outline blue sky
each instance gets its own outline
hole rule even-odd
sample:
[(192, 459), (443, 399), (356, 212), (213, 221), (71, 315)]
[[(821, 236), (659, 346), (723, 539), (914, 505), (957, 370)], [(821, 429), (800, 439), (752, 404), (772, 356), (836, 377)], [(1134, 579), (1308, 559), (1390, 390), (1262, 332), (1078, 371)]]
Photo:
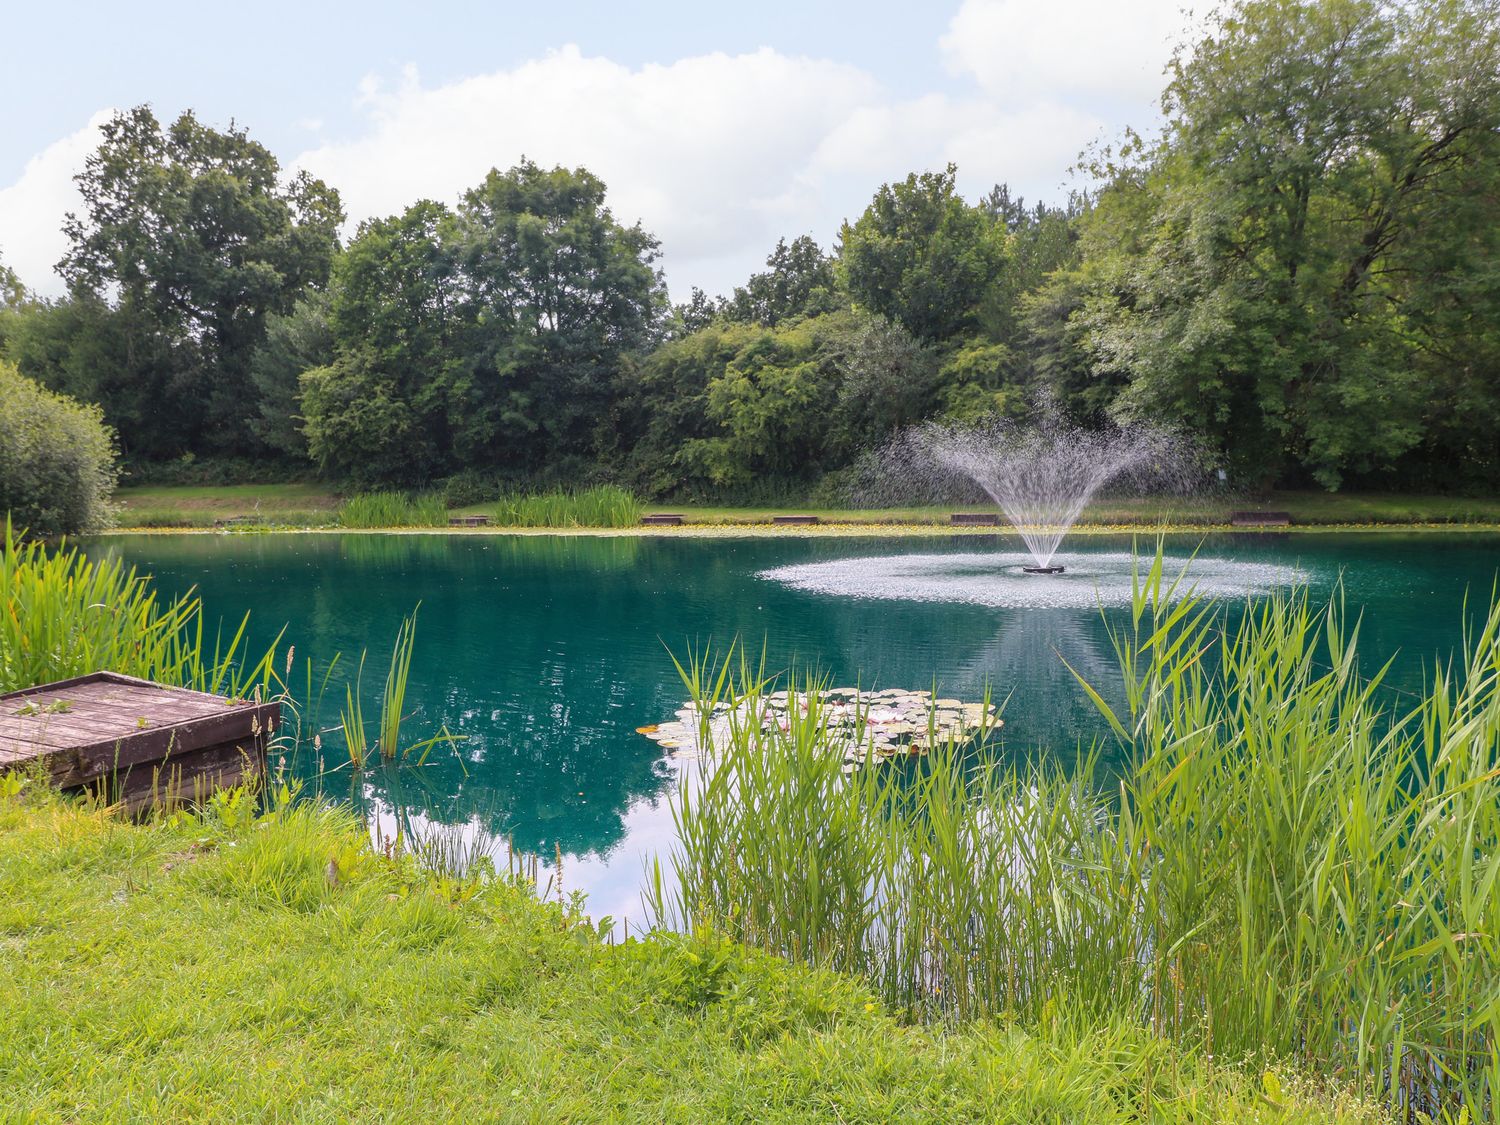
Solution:
[(668, 282), (679, 299), (693, 285), (725, 292), (759, 264), (779, 236), (811, 233), (826, 245), (883, 181), (954, 160), (965, 192), (975, 196), (1003, 178), (1032, 198), (1063, 195), (1068, 165), (1085, 144), (1154, 122), (1162, 68), (1185, 22), (1176, 0), (959, 0), (947, 4), (772, 2), (731, 6), (679, 3), (301, 3), (271, 2), (233, 8), (178, 2), (33, 4), (7, 15), (7, 65), (0, 69), (0, 94), (11, 109), (0, 124), (0, 255), (38, 292), (55, 294), (60, 216), (77, 202), (69, 184), (110, 111), (149, 101), (164, 118), (190, 107), (213, 125), (236, 119), (291, 167), (305, 167), (340, 188), (353, 220), (391, 212), (422, 196), (450, 201), (492, 166), (507, 167), (524, 153), (543, 163), (583, 164), (605, 177), (618, 216), (643, 223), (662, 239)]

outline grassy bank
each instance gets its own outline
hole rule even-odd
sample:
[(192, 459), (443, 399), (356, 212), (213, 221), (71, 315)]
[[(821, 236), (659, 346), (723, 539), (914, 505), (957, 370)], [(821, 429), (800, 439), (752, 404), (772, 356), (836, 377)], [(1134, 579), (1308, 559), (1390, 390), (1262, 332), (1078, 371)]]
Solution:
[(137, 827), (46, 795), (0, 796), (0, 934), (8, 999), (0, 1008), (0, 1119), (38, 1122), (289, 1120), (308, 1121), (787, 1121), (1348, 1122), (1377, 1120), (1368, 1112), (1300, 1089), (1291, 1079), (1249, 1075), (1180, 1053), (1139, 1030), (1055, 1023), (1036, 1034), (992, 1024), (951, 1031), (900, 1026), (856, 983), (710, 938), (659, 938), (610, 946), (576, 915), (503, 877), (469, 881), (423, 874), (409, 858), (389, 858), (364, 848), (362, 829), (345, 815), (304, 805), (253, 821), (224, 801), (206, 815)]
[[(1261, 498), (1104, 499), (1088, 506), (1080, 523), (1084, 527), (1175, 526), (1214, 526), (1226, 524), (1232, 512), (1240, 510), (1286, 511), (1297, 526), (1500, 525), (1500, 499), (1390, 494), (1280, 492)], [(300, 483), (222, 487), (172, 486), (121, 489), (119, 524), (123, 528), (246, 526), (285, 527), (332, 527), (338, 525), (342, 500), (326, 485)], [(623, 496), (594, 510), (550, 512), (563, 506), (544, 497), (523, 497), (453, 508), (449, 515), (481, 515), (512, 526), (555, 524), (624, 527), (636, 521), (643, 510), (680, 512), (689, 526), (715, 527), (762, 526), (779, 514), (810, 514), (837, 525), (895, 527), (946, 527), (953, 510), (986, 511), (945, 506), (877, 509), (839, 509), (786, 505), (778, 508), (699, 505), (649, 504), (637, 508)]]

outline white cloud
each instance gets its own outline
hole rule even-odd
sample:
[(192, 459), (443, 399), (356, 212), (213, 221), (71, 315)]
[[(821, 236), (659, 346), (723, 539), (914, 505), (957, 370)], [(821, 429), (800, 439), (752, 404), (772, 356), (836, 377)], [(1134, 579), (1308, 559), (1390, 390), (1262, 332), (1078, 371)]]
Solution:
[(951, 70), (974, 78), (989, 95), (1001, 100), (1073, 102), (1083, 101), (1141, 109), (1153, 105), (1164, 84), (1163, 72), (1171, 54), (1171, 46), (1188, 21), (1183, 0), (1054, 0), (1040, 5), (1031, 0), (964, 0), (940, 42)]
[[(1002, 179), (1029, 198), (1060, 199), (1067, 170), (1085, 144), (1115, 136), (1124, 125), (1151, 126), (1172, 35), (1184, 22), (1176, 0), (1058, 0), (1040, 8), (1014, 0), (963, 0), (938, 45), (953, 77), (945, 90), (898, 97), (859, 66), (765, 50), (735, 55), (714, 53), (634, 68), (567, 46), (509, 69), (429, 86), (408, 66), (393, 85), (368, 77), (350, 95), (361, 121), (352, 137), (319, 136), (308, 150), (285, 163), (320, 175), (341, 191), (352, 221), (394, 213), (421, 197), (453, 203), (492, 167), (508, 168), (524, 155), (544, 165), (585, 166), (606, 180), (611, 208), (626, 223), (639, 220), (663, 241), (663, 265), (678, 300), (694, 285), (725, 293), (760, 265), (778, 237), (810, 233), (829, 246), (843, 218), (858, 215), (880, 183), (955, 161), (963, 190), (972, 198)], [(70, 179), (96, 141), (102, 114), (34, 159), (16, 184), (0, 193), (0, 252), (30, 286), (49, 293), (62, 288), (51, 268), (65, 247), (58, 229), (63, 212), (78, 204)]]
[(428, 88), (409, 70), (393, 91), (366, 81), (358, 99), (368, 113), (368, 133), (356, 140), (325, 145), (300, 155), (294, 162), (340, 188), (351, 217), (389, 214), (424, 196), (451, 202), (494, 167), (508, 168), (524, 155), (543, 165), (584, 166), (606, 181), (612, 211), (625, 222), (640, 220), (662, 240), (671, 276), (681, 290), (694, 283), (721, 287), (743, 277), (742, 265), (763, 258), (780, 234), (826, 225), (822, 182), (801, 176), (829, 134), (861, 107), (880, 101), (879, 85), (867, 73), (846, 64), (786, 56), (770, 50), (732, 56), (717, 53), (633, 69), (569, 46), (510, 70)]
[(60, 295), (64, 287), (54, 268), (69, 246), (60, 229), (66, 212), (82, 210), (82, 201), (72, 177), (82, 170), (87, 156), (99, 145), (99, 129), (115, 112), (106, 108), (93, 115), (87, 125), (47, 147), (28, 162), (16, 182), (0, 191), (0, 257), (31, 290), (47, 295)]

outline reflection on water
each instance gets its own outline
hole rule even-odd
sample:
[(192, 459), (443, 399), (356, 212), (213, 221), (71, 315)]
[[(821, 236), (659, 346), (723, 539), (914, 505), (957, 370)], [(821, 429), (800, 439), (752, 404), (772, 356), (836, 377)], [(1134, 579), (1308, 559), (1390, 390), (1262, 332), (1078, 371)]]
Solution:
[[(1066, 665), (1105, 687), (1114, 683), (1113, 653), (1100, 614), (1124, 621), (1122, 605), (1096, 606), (1093, 595), (1045, 608), (1018, 608), (996, 594), (918, 601), (890, 584), (899, 573), (958, 576), (970, 591), (1001, 582), (1049, 583), (1056, 579), (1005, 576), (1016, 541), (1003, 535), (917, 541), (879, 538), (725, 539), (559, 536), (346, 534), (110, 537), (93, 545), (142, 566), (170, 594), (198, 585), (211, 615), (237, 620), (248, 609), (259, 641), (268, 642), (284, 624), (300, 658), (345, 653), (344, 669), (368, 646), (371, 670), (383, 669), (401, 617), (422, 602), (416, 657), (408, 692), (411, 732), (432, 733), (442, 724), (466, 736), (456, 755), (438, 748), (422, 769), (372, 770), (356, 795), (389, 815), (514, 840), (516, 848), (548, 857), (563, 853), (567, 886), (589, 891), (594, 911), (640, 918), (637, 895), (644, 861), (672, 840), (664, 799), (674, 781), (674, 767), (634, 727), (668, 718), (685, 697), (668, 653), (741, 639), (772, 668), (816, 668), (840, 685), (921, 688), (974, 700), (987, 689), (1008, 705), (996, 753), (1018, 759), (1046, 750), (1069, 757), (1100, 735), (1099, 722)], [(1323, 595), (1343, 577), (1351, 608), (1368, 608), (1361, 642), (1370, 657), (1404, 651), (1394, 673), (1398, 686), (1420, 687), (1422, 659), (1453, 648), (1466, 588), (1487, 600), (1500, 552), (1496, 536), (1344, 535), (1187, 538), (1171, 544), (1175, 553), (1216, 559), (1218, 592), (1240, 597), (1270, 589), (1296, 569)], [(1128, 575), (1129, 538), (1070, 539), (1060, 557), (1078, 591), (1093, 574)], [(782, 580), (789, 567), (804, 575), (886, 575), (841, 589)], [(330, 689), (321, 721), (333, 725), (343, 686)], [(347, 769), (328, 782), (329, 792), (348, 793)], [(336, 765), (337, 738), (330, 737), (324, 753)]]

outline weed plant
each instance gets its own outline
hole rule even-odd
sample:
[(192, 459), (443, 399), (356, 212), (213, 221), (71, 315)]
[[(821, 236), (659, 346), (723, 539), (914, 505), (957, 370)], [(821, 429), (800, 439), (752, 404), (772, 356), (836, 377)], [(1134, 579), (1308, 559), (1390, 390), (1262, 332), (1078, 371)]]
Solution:
[(643, 508), (640, 501), (627, 491), (616, 486), (602, 485), (576, 491), (555, 491), (533, 494), (516, 493), (500, 498), (494, 509), (494, 520), (497, 525), (521, 527), (591, 527), (606, 528), (627, 527), (639, 524)]
[(438, 493), (425, 493), (413, 494), (397, 491), (381, 491), (358, 494), (347, 499), (341, 506), (338, 513), (338, 522), (341, 527), (352, 529), (367, 529), (447, 526), (448, 508), (446, 497)]
[[(736, 722), (673, 801), (680, 842), (670, 858), (675, 880), (656, 870), (647, 897), (660, 922), (689, 930), (704, 926), (797, 960), (863, 975), (890, 1006), (915, 1018), (1015, 1017), (1036, 1028), (1063, 1013), (1090, 1024), (1123, 1020), (1222, 1058), (1283, 1058), (1320, 1073), (1340, 1075), (1399, 1110), (1493, 1121), (1500, 1053), (1500, 603), (1466, 636), (1463, 657), (1432, 666), (1429, 687), (1416, 703), (1394, 708), (1378, 674), (1360, 672), (1359, 631), (1336, 601), (1315, 609), (1303, 591), (1251, 604), (1240, 621), (1164, 582), (1160, 558), (1137, 580), (1129, 624), (1110, 627), (1125, 689), (1117, 712), (1095, 685), (1083, 684), (1128, 756), (1123, 776), (1105, 776), (1091, 758), (1067, 773), (1054, 765), (1009, 771), (942, 747), (909, 771), (887, 765), (843, 774), (844, 749), (815, 700), (784, 729)], [(755, 702), (767, 685), (742, 664), (732, 676), (699, 669), (684, 677), (703, 708), (729, 696)]]
[(257, 658), (247, 648), (248, 615), (232, 634), (207, 637), (201, 600), (192, 591), (168, 602), (160, 598), (146, 577), (106, 552), (90, 558), (66, 542), (53, 550), (36, 541), (23, 541), (7, 521), (0, 552), (0, 693), (104, 670), (239, 698), (272, 690), (276, 643)]

